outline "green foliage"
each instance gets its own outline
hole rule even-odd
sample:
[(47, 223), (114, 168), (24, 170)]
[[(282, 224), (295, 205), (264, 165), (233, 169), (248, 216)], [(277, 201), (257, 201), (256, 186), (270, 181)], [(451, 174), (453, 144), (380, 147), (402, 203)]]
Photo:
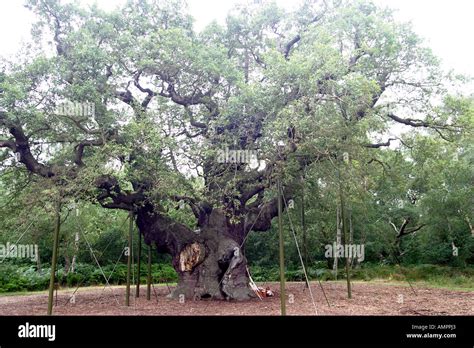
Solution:
[(442, 266), (430, 264), (422, 264), (411, 266), (395, 266), (367, 264), (360, 268), (354, 269), (351, 273), (351, 277), (354, 279), (367, 281), (380, 279), (392, 281), (410, 281), (423, 282), (432, 285), (439, 286), (458, 287), (474, 289), (474, 270), (473, 266), (460, 268), (456, 267)]
[[(472, 266), (468, 267), (453, 267), (428, 264), (423, 264), (411, 266), (387, 265), (369, 263), (351, 270), (351, 279), (358, 281), (374, 281), (378, 280), (404, 282), (408, 281), (424, 283), (435, 286), (463, 288), (474, 290), (474, 269)], [(252, 266), (250, 270), (252, 278), (255, 282), (275, 282), (279, 281), (279, 269), (276, 267), (268, 268), (257, 266)], [(331, 281), (335, 280), (334, 273), (330, 270), (326, 268), (315, 268), (311, 267), (307, 269), (308, 278), (312, 281)], [(300, 269), (287, 270), (285, 274), (287, 281), (305, 281), (304, 272)], [(338, 279), (343, 279), (346, 275), (342, 269)]]
[[(84, 286), (105, 285), (106, 283), (102, 272), (108, 277), (109, 284), (118, 285), (122, 285), (126, 283), (126, 279), (127, 265), (122, 263), (115, 265), (110, 264), (102, 267), (102, 270), (90, 264), (78, 263), (75, 272), (70, 272), (64, 275), (64, 268), (58, 269), (58, 277), (60, 285), (69, 287)], [(0, 264), (0, 292), (38, 291), (48, 289), (50, 278), (50, 268), (44, 268), (38, 271), (35, 266), (21, 266), (9, 264)], [(152, 281), (155, 283), (173, 283), (177, 281), (177, 274), (170, 264), (152, 264)], [(147, 276), (146, 269), (142, 266), (141, 275), (141, 282), (146, 283)], [(136, 269), (134, 271), (136, 278)]]
[(42, 290), (47, 289), (49, 283), (49, 269), (44, 269), (38, 272), (33, 266), (21, 266), (6, 264), (0, 264), (0, 292), (8, 292), (27, 291)]
[[(321, 8), (326, 2), (306, 1), (292, 13), (266, 1), (235, 7), (223, 25), (214, 23), (197, 33), (183, 1), (129, 1), (120, 9), (110, 12), (52, 0), (28, 0), (26, 6), (37, 15), (32, 43), (15, 62), (1, 62), (0, 83), (0, 111), (0, 143), (13, 139), (9, 124), (17, 122), (28, 136), (32, 155), (56, 170), (55, 180), (31, 175), (7, 145), (0, 147), (0, 243), (20, 241), (39, 245), (39, 266), (50, 263), (54, 209), (61, 188), (63, 200), (59, 261), (62, 269), (78, 258), (77, 270), (62, 279), (68, 286), (102, 284), (103, 278), (91, 254), (90, 248), (109, 275), (126, 242), (126, 213), (100, 208), (96, 180), (104, 175), (113, 175), (126, 194), (138, 189), (168, 217), (194, 229), (196, 221), (191, 208), (178, 209), (174, 196), (184, 195), (211, 203), (215, 209), (226, 206), (230, 223), (240, 223), (241, 192), (257, 182), (265, 186), (262, 203), (275, 197), (274, 181), (279, 174), (284, 187), (300, 186), (294, 190), (295, 208), (284, 215), (286, 260), (289, 280), (301, 280), (300, 259), (292, 233), (292, 225), (311, 276), (331, 279), (332, 260), (324, 258), (324, 246), (335, 241), (337, 205), (342, 191), (351, 213), (354, 244), (365, 244), (365, 262), (388, 265), (354, 269), (354, 278), (403, 277), (391, 268), (400, 263), (414, 279), (425, 279), (420, 270), (438, 277), (451, 275), (439, 269), (411, 267), (422, 264), (467, 268), (474, 263), (473, 166), (474, 97), (458, 95), (448, 88), (464, 79), (443, 72), (436, 58), (408, 24), (395, 21), (392, 11), (379, 8), (369, 1), (328, 1), (328, 8)], [(296, 129), (298, 149), (257, 180), (246, 170), (216, 163), (216, 154), (226, 146), (256, 150), (269, 165), (276, 157), (280, 140), (289, 146), (287, 130), (291, 123)], [(266, 233), (250, 234), (244, 251), (252, 266), (255, 280), (277, 280), (278, 238), (275, 225)], [(5, 292), (43, 288), (47, 267), (33, 273), (34, 266), (10, 260), (2, 273), (0, 286)], [(64, 100), (94, 103), (95, 119), (58, 116), (53, 109)], [(172, 268), (153, 265), (157, 282), (176, 278)], [(82, 160), (86, 165), (73, 165), (78, 144), (93, 140), (101, 145), (85, 147)], [(303, 246), (301, 219), (301, 192), (305, 191), (306, 242)], [(120, 262), (110, 280), (114, 283), (124, 282), (124, 265)], [(394, 115), (399, 115), (414, 127), (401, 130)], [(302, 161), (307, 158), (314, 163), (304, 169), (304, 182), (300, 183)], [(407, 221), (410, 232), (397, 238), (398, 229)], [(285, 53), (287, 43), (297, 36), (299, 41)], [(147, 110), (142, 104), (150, 94), (154, 97)], [(67, 207), (76, 202), (80, 213)], [(154, 262), (170, 261), (154, 255)], [(127, 90), (136, 100), (127, 101)], [(55, 47), (40, 47), (47, 41)]]

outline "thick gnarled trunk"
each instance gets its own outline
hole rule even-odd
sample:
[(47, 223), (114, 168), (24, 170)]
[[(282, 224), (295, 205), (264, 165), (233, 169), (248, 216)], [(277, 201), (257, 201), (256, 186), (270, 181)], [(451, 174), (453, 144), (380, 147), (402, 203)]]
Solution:
[(249, 278), (247, 272), (247, 261), (240, 248), (243, 233), (240, 228), (229, 224), (224, 213), (218, 209), (214, 209), (198, 230), (194, 231), (156, 212), (150, 206), (146, 206), (137, 212), (137, 225), (147, 244), (155, 244), (159, 252), (169, 253), (173, 259), (173, 265), (178, 274), (178, 284), (171, 297), (179, 299), (197, 300), (206, 298), (213, 299), (246, 300), (256, 296), (249, 286)]

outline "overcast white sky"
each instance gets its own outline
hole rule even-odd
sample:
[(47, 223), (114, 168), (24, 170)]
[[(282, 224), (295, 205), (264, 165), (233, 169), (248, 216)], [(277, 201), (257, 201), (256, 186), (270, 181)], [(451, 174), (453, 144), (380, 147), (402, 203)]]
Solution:
[[(472, 17), (474, 13), (474, 0), (374, 0), (380, 5), (398, 9), (398, 18), (403, 21), (411, 20), (417, 33), (428, 40), (429, 45), (442, 60), (445, 69), (453, 69), (457, 72), (474, 76), (474, 21)], [(24, 0), (0, 0), (0, 56), (8, 56), (14, 54), (19, 48), (22, 40), (28, 40), (30, 27), (33, 17), (30, 12), (23, 7)], [(214, 19), (223, 22), (228, 11), (240, 0), (188, 0), (191, 13), (196, 19), (196, 28), (201, 28)], [(98, 5), (106, 9), (113, 9), (124, 0), (97, 0)], [(297, 0), (276, 0), (280, 5), (291, 8), (297, 4)], [(95, 0), (81, 0), (82, 3), (91, 4)]]

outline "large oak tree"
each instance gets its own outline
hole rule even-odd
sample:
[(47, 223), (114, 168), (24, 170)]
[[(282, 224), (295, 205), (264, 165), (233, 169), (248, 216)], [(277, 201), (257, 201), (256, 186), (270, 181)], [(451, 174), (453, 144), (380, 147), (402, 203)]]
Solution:
[[(272, 3), (262, 2), (239, 7), (230, 13), (224, 25), (213, 23), (200, 32), (194, 31), (192, 19), (181, 1), (130, 1), (114, 12), (105, 12), (96, 7), (86, 9), (52, 0), (30, 0), (27, 5), (39, 18), (32, 31), (34, 39), (18, 62), (4, 64), (0, 77), (0, 147), (7, 150), (0, 158), (27, 170), (35, 180), (56, 187), (62, 197), (92, 200), (106, 208), (127, 210), (134, 213), (138, 228), (146, 243), (156, 245), (158, 251), (171, 254), (180, 281), (172, 296), (183, 295), (187, 298), (243, 299), (252, 298), (243, 247), (250, 231), (268, 231), (277, 212), (276, 182), (281, 181), (285, 198), (293, 198), (298, 188), (301, 172), (324, 161), (339, 162), (356, 148), (365, 153), (378, 151), (399, 140), (386, 134), (396, 124), (435, 133), (447, 140), (461, 130), (451, 117), (439, 111), (435, 104), (446, 92), (448, 78), (442, 74), (437, 60), (407, 24), (397, 23), (390, 12), (365, 1), (305, 1), (297, 11), (289, 12)], [(60, 112), (57, 107), (64, 101), (94, 104), (94, 116)], [(223, 161), (222, 152), (258, 153), (258, 165), (233, 160)], [(175, 209), (189, 209), (195, 221), (180, 221)]]

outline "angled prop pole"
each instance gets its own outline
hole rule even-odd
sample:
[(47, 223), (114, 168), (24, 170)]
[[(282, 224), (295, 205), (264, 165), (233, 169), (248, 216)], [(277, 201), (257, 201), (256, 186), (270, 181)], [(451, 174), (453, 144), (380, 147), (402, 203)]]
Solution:
[(137, 270), (136, 289), (136, 298), (139, 298), (140, 294), (140, 285), (141, 277), (140, 279), (141, 271), (141, 263), (142, 243), (142, 237), (140, 231), (138, 231), (138, 244), (137, 263)]
[(283, 231), (282, 224), (282, 193), (280, 180), (278, 179), (278, 216), (279, 238), (279, 249), (280, 271), (280, 291), (281, 311), (281, 315), (284, 316), (286, 315), (286, 305), (285, 282), (285, 272), (284, 249)]
[[(303, 247), (302, 245), (303, 253), (303, 257), (305, 265), (308, 265), (307, 240), (306, 232), (305, 211), (304, 186), (305, 184), (304, 179), (304, 175), (302, 175), (301, 178), (301, 223), (302, 229)], [(306, 279), (306, 287), (309, 288), (310, 286), (308, 279)]]
[(151, 285), (152, 281), (151, 273), (152, 255), (152, 247), (151, 243), (148, 247), (148, 254), (147, 281), (147, 300), (150, 300), (151, 298)]
[(60, 199), (58, 199), (56, 209), (55, 226), (54, 230), (53, 243), (53, 252), (51, 264), (51, 270), (48, 301), (48, 309), (47, 314), (52, 315), (53, 300), (54, 294), (55, 276), (58, 257), (59, 234), (60, 230), (60, 220), (61, 204)]
[(129, 225), (128, 244), (128, 248), (127, 271), (126, 292), (126, 297), (125, 302), (126, 306), (130, 306), (130, 292), (131, 274), (131, 270), (132, 254), (131, 250), (132, 246), (133, 230), (134, 216), (132, 211), (130, 211), (129, 214)]
[[(344, 186), (343, 178), (338, 170), (339, 187), (340, 209), (340, 216), (342, 224), (342, 232), (344, 243), (344, 250), (346, 250), (349, 242), (348, 230), (347, 217), (345, 203), (344, 191), (343, 184)], [(346, 274), (347, 290), (348, 298), (351, 299), (352, 297), (352, 289), (350, 277), (350, 261), (348, 256), (345, 251), (345, 266)]]

